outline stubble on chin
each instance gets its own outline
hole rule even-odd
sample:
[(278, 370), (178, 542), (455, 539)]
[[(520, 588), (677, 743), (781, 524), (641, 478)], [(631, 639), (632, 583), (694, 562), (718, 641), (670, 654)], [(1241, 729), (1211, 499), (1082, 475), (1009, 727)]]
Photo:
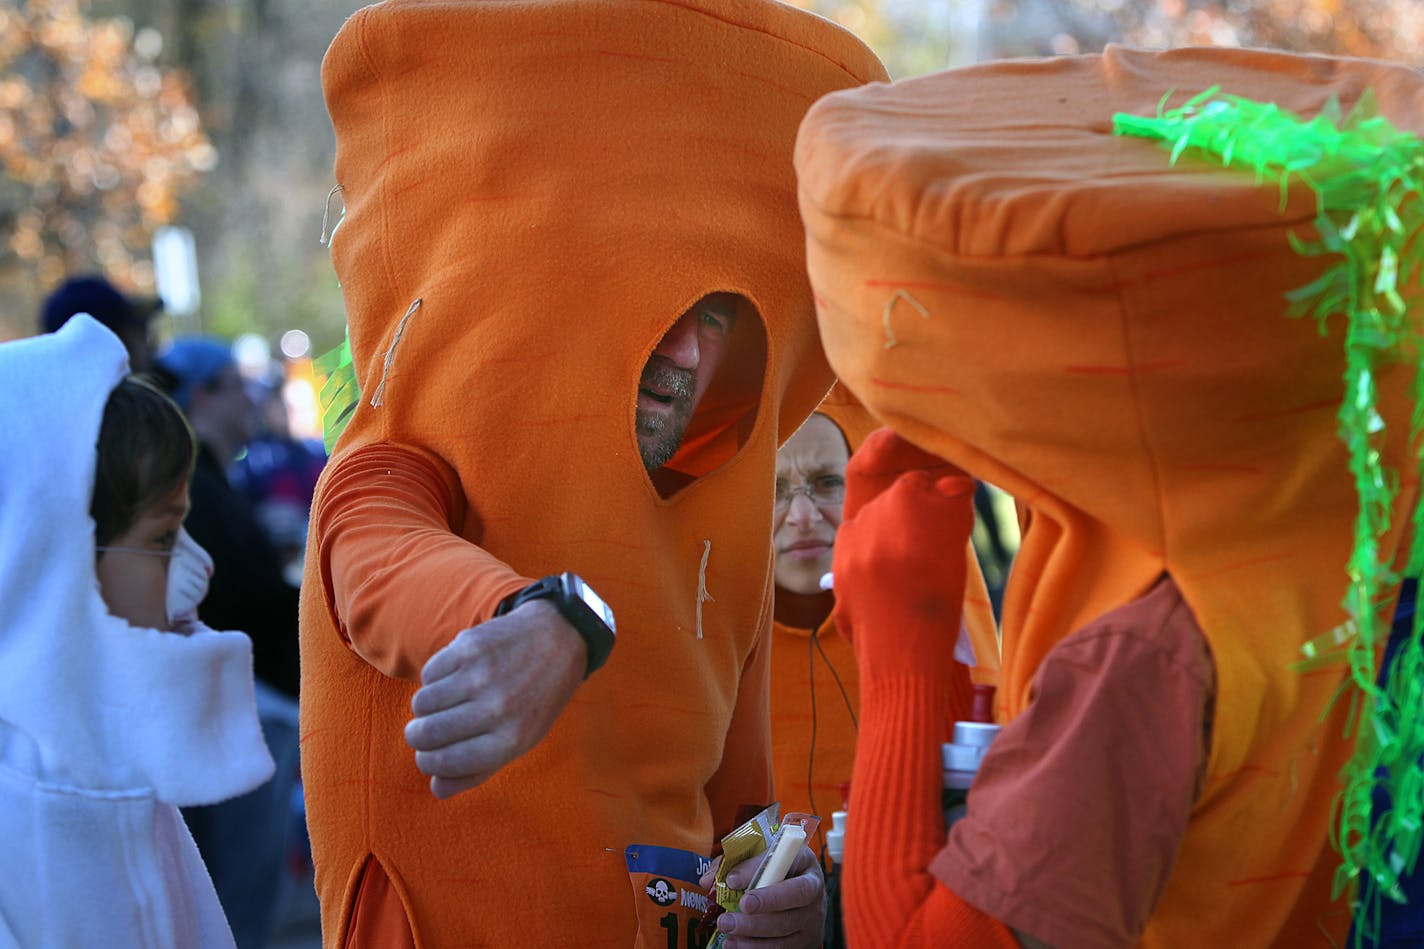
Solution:
[(669, 416), (640, 412), (636, 415), (637, 439), (640, 455), (646, 470), (650, 473), (659, 469), (675, 455), (686, 429), (688, 418), (680, 411)]

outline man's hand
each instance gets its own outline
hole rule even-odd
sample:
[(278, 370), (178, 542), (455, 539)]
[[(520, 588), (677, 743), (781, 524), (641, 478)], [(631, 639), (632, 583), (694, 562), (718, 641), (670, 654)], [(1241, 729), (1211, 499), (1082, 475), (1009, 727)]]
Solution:
[(422, 685), (411, 701), (414, 717), (405, 728), (406, 742), (415, 750), (417, 768), (431, 777), (432, 794), (443, 799), (477, 786), (543, 739), (584, 678), (588, 650), (581, 637), (548, 601), (535, 600), (479, 625), (462, 631), (427, 662), (422, 671)]
[[(743, 894), (738, 912), (720, 914), (716, 928), (727, 935), (724, 945), (727, 949), (811, 949), (822, 945), (825, 917), (825, 886), (820, 862), (809, 847), (803, 846), (793, 862), (786, 880)], [(738, 865), (728, 872), (726, 883), (734, 889), (742, 889), (750, 883), (769, 853), (764, 853)], [(702, 879), (702, 886), (710, 889), (720, 862), (720, 856)]]

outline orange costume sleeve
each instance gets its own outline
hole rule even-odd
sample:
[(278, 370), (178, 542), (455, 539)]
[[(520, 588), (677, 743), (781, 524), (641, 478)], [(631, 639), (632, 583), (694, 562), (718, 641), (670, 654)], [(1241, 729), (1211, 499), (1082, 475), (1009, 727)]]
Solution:
[(418, 681), (423, 664), (458, 631), (490, 619), (502, 599), (532, 582), (459, 534), (463, 521), (476, 515), (467, 509), (455, 473), (432, 455), (388, 444), (371, 446), (343, 457), (328, 478), (328, 486), (312, 515), (316, 528), (328, 542), (321, 546), (323, 587), (347, 643), (368, 663), (390, 677)]

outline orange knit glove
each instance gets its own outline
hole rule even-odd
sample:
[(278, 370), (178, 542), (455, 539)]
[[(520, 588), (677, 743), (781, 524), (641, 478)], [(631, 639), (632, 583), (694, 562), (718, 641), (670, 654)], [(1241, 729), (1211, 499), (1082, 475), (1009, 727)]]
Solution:
[(836, 538), (833, 560), (836, 626), (853, 640), (862, 681), (950, 667), (960, 626), (966, 573), (965, 548), (973, 523), (973, 480), (953, 465), (914, 446), (887, 429), (872, 434), (853, 457), (848, 467), (844, 519)]

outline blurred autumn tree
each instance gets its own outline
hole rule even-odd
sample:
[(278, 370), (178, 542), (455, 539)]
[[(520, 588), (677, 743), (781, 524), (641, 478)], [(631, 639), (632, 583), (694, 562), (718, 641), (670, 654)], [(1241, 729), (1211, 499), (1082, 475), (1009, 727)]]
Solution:
[(790, 0), (838, 22), (860, 35), (882, 58), (895, 79), (956, 65), (997, 58), (1098, 52), (1108, 41), (1151, 48), (1191, 45), (1265, 46), (1301, 52), (1363, 56), (1413, 63), (1424, 61), (1424, 0)]
[(180, 195), (216, 164), (217, 154), (206, 136), (182, 75), (158, 68), (153, 61), (162, 43), (152, 30), (137, 31), (127, 18), (89, 19), (83, 0), (31, 0), (20, 7), (0, 6), (0, 236), (0, 339), (33, 332), (37, 301), (68, 272), (100, 270), (131, 291), (152, 291), (153, 277), (149, 248), (153, 229), (177, 219)]
[[(332, 176), (334, 145), (319, 86), (320, 57), (342, 21), (364, 0), (0, 0), (0, 336), (31, 332), (37, 300), (65, 268), (102, 267), (132, 290), (149, 290), (148, 239), (153, 226), (173, 219), (192, 228), (197, 241), (203, 296), (201, 326), (224, 334), (255, 329), (272, 339), (292, 326), (309, 330), (319, 351), (339, 341), (345, 314), (326, 251), (317, 241)], [(1272, 46), (1300, 51), (1376, 56), (1412, 63), (1424, 62), (1424, 0), (790, 0), (835, 20), (867, 40), (897, 79), (979, 59), (1095, 51), (1111, 41), (1151, 47), (1204, 43)]]

